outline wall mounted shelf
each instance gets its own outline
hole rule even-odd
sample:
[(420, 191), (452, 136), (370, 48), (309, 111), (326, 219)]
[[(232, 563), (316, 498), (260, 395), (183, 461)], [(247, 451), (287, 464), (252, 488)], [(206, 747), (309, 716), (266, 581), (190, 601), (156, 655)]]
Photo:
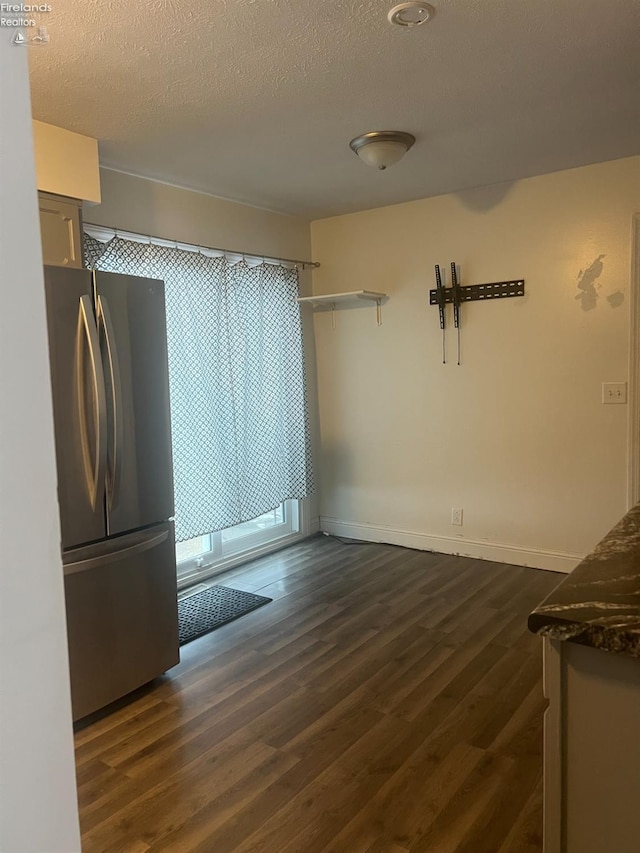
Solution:
[(376, 303), (376, 308), (377, 324), (382, 325), (382, 314), (381, 309), (382, 301), (387, 298), (387, 294), (384, 293), (361, 290), (356, 291), (327, 294), (305, 297), (300, 297), (296, 300), (300, 303), (312, 304), (313, 308), (323, 306), (330, 307), (332, 311), (332, 325), (335, 329), (335, 308), (349, 303), (354, 304), (359, 300), (372, 301)]

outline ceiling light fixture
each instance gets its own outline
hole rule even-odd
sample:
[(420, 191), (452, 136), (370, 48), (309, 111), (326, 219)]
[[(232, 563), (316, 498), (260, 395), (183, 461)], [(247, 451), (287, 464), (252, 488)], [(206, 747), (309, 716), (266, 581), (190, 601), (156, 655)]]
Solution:
[(399, 161), (415, 142), (415, 137), (409, 133), (397, 131), (376, 131), (363, 134), (355, 138), (349, 143), (350, 147), (367, 165), (383, 170)]
[(435, 9), (429, 4), (413, 0), (413, 2), (403, 2), (393, 7), (388, 14), (389, 23), (404, 27), (411, 27), (423, 24), (429, 20), (435, 13)]

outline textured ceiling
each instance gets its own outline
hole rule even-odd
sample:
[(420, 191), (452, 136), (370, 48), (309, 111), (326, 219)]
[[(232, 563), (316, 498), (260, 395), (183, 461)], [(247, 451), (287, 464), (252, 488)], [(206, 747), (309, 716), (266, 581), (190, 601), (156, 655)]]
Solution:
[[(315, 218), (485, 185), (635, 154), (640, 150), (640, 2), (630, 0), (432, 0), (437, 12), (431, 23), (410, 29), (389, 26), (386, 17), (393, 0), (160, 0), (134, 3), (129, 0), (54, 0), (52, 12), (40, 16), (50, 35), (50, 44), (29, 49), (35, 118), (99, 138), (103, 165), (266, 208)], [(416, 135), (416, 145), (398, 165), (382, 173), (363, 165), (348, 148), (349, 139), (366, 131), (400, 129)]]

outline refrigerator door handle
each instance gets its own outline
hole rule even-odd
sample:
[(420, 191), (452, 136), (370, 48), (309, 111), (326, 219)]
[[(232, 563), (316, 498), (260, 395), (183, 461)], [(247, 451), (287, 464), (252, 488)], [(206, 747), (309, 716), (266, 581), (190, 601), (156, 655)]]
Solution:
[[(92, 509), (96, 509), (101, 487), (104, 483), (106, 466), (106, 396), (103, 371), (100, 356), (98, 333), (93, 313), (93, 302), (87, 294), (79, 298), (79, 308), (76, 350), (76, 381), (81, 443), (87, 489)], [(95, 449), (92, 457), (87, 419), (87, 405), (85, 385), (85, 354), (88, 350), (94, 394)]]
[(107, 361), (110, 375), (113, 433), (110, 437), (110, 446), (107, 452), (109, 463), (107, 470), (107, 483), (108, 505), (110, 511), (117, 502), (122, 476), (122, 467), (124, 432), (124, 427), (122, 397), (122, 389), (116, 339), (107, 300), (103, 295), (97, 295), (97, 310), (98, 318), (102, 325), (106, 347)]
[(127, 547), (117, 550), (111, 550), (105, 553), (87, 559), (83, 559), (66, 564), (63, 567), (64, 575), (67, 575), (90, 570), (111, 564), (115, 561), (133, 556), (137, 554), (153, 548), (165, 541), (168, 537), (168, 531), (165, 529), (164, 531)]

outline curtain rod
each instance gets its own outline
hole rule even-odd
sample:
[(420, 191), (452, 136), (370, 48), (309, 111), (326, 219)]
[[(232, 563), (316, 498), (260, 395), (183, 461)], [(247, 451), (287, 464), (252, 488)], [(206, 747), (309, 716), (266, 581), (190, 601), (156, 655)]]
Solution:
[(265, 261), (273, 261), (301, 265), (303, 269), (306, 267), (316, 268), (320, 266), (319, 262), (310, 261), (271, 256), (215, 247), (209, 247), (171, 239), (167, 239), (150, 235), (136, 233), (94, 223), (83, 221), (83, 225), (98, 229), (105, 231), (113, 231), (115, 237), (122, 237), (126, 240), (127, 236), (137, 238), (146, 237), (150, 243), (154, 240), (160, 241), (162, 243), (174, 243), (176, 248), (183, 247), (188, 247), (195, 250), (199, 250), (219, 252), (223, 255), (235, 255), (245, 258), (250, 258)]

